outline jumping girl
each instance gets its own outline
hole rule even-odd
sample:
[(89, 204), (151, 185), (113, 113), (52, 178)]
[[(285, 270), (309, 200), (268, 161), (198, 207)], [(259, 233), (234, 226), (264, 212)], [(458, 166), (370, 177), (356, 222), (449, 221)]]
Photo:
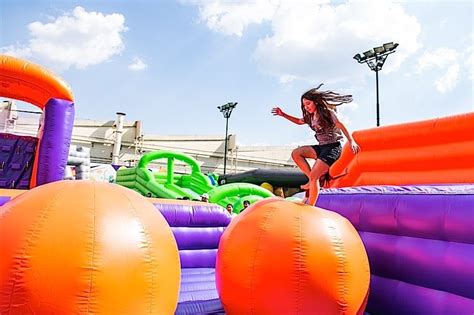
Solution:
[[(292, 151), (292, 158), (305, 175), (310, 179), (307, 184), (301, 186), (302, 189), (309, 190), (309, 195), (307, 200), (307, 204), (315, 205), (319, 192), (319, 181), (320, 177), (328, 172), (330, 167), (340, 156), (342, 148), (341, 143), (342, 138), (341, 130), (349, 142), (352, 150), (356, 154), (361, 150), (343, 123), (339, 121), (336, 115), (336, 106), (352, 102), (352, 95), (343, 95), (330, 91), (319, 91), (321, 84), (316, 88), (310, 89), (301, 96), (301, 108), (303, 116), (301, 119), (287, 114), (278, 107), (272, 108), (272, 115), (281, 116), (294, 123), (300, 125), (307, 124), (315, 133), (315, 137), (319, 145), (311, 145), (299, 147)], [(313, 159), (316, 161), (311, 169), (307, 159)]]

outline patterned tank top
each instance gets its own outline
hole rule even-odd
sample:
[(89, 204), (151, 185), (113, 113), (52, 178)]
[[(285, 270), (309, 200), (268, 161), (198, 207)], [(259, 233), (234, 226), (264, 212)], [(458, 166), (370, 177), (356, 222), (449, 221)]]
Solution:
[(315, 132), (315, 137), (319, 144), (322, 145), (331, 143), (335, 143), (343, 138), (341, 130), (334, 125), (339, 121), (336, 115), (331, 109), (330, 112), (331, 118), (334, 126), (330, 127), (322, 127), (317, 118), (313, 117), (311, 121), (311, 127)]

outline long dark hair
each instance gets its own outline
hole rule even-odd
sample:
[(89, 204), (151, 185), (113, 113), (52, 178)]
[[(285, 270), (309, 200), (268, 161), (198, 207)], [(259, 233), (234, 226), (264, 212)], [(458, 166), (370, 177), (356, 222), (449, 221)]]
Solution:
[(334, 124), (333, 119), (332, 121), (330, 110), (336, 110), (336, 106), (352, 102), (352, 95), (343, 95), (336, 93), (332, 91), (320, 91), (319, 89), (323, 84), (322, 82), (318, 87), (310, 89), (304, 93), (301, 97), (301, 108), (303, 115), (303, 121), (307, 124), (312, 128), (311, 119), (312, 114), (308, 113), (304, 108), (303, 99), (312, 100), (316, 106), (316, 110), (320, 119), (320, 125), (324, 128), (328, 127), (332, 127)]

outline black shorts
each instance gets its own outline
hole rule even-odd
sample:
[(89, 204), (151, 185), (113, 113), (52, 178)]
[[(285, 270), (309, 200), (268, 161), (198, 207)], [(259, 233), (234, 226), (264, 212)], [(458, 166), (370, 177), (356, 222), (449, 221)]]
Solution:
[(326, 163), (330, 167), (335, 161), (339, 159), (340, 156), (342, 151), (342, 147), (339, 141), (334, 143), (332, 143), (321, 145), (313, 145), (311, 146), (315, 151), (317, 155), (317, 159), (319, 159)]

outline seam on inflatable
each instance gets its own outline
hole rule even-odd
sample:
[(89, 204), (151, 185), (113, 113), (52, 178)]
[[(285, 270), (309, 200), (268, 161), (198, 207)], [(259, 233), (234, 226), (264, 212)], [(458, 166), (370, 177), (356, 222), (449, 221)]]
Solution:
[(149, 250), (152, 245), (152, 241), (148, 232), (143, 223), (136, 208), (135, 208), (127, 194), (124, 193), (123, 195), (126, 199), (130, 207), (132, 213), (135, 217), (141, 226), (142, 232), (145, 237), (146, 243), (144, 247), (145, 248), (146, 258), (150, 263), (146, 264), (149, 268), (149, 272), (148, 272), (151, 276), (151, 287), (152, 288), (148, 287), (148, 295), (150, 310), (149, 309), (150, 314), (154, 314), (155, 304), (155, 300), (156, 298), (153, 293), (158, 291), (158, 296), (160, 296), (159, 292), (160, 286), (155, 284), (155, 276), (160, 270), (159, 262), (154, 258), (153, 251)]
[(395, 225), (395, 230), (397, 234), (395, 235), (400, 235), (401, 233), (400, 229), (400, 225), (398, 219), (397, 212), (398, 214), (398, 209), (400, 202), (401, 199), (400, 196), (398, 196), (395, 198), (395, 202), (393, 208), (393, 213), (392, 213), (394, 221), (396, 226)]
[(299, 212), (295, 217), (298, 225), (298, 246), (296, 247), (298, 250), (298, 254), (297, 259), (298, 265), (296, 271), (297, 276), (297, 280), (296, 285), (297, 283), (296, 294), (296, 314), (300, 314), (300, 303), (302, 301), (297, 298), (300, 296), (301, 288), (302, 276), (304, 267), (302, 266), (304, 261), (302, 255), (303, 250), (302, 249), (302, 242), (303, 244), (302, 235), (302, 221), (301, 219), (302, 211), (300, 207)]
[[(13, 266), (15, 266), (12, 272), (13, 275), (17, 273), (18, 270), (23, 275), (28, 268), (29, 260), (30, 255), (28, 255), (29, 249), (33, 248), (37, 245), (34, 241), (38, 239), (37, 235), (41, 228), (45, 223), (48, 217), (48, 211), (62, 195), (63, 195), (64, 191), (59, 191), (50, 201), (42, 211), (38, 218), (32, 225), (30, 229), (26, 232), (26, 236), (23, 242), (24, 243), (20, 250), (18, 251), (13, 260)], [(16, 285), (17, 285), (17, 280), (21, 280), (21, 277), (13, 277), (13, 280), (8, 309), (11, 309), (12, 305), (12, 301)]]
[[(255, 272), (256, 268), (255, 264), (258, 255), (261, 251), (259, 247), (260, 247), (262, 239), (269, 225), (268, 224), (269, 219), (273, 218), (274, 214), (278, 208), (276, 207), (272, 207), (271, 211), (268, 211), (263, 220), (258, 237), (257, 244), (251, 267), (252, 267), (250, 275), (250, 297), (254, 296), (255, 284)], [(252, 297), (251, 301), (250, 306), (250, 314), (255, 314), (255, 300)]]
[[(96, 246), (96, 210), (96, 186), (93, 182), (92, 184), (93, 196), (93, 201), (92, 210), (91, 208), (93, 215), (92, 238), (92, 251), (90, 259), (90, 264), (89, 268), (93, 271), (95, 268), (94, 260), (95, 256)], [(91, 304), (93, 304), (91, 301), (93, 297), (92, 291), (93, 287), (94, 276), (94, 272), (90, 272), (89, 291), (88, 299), (87, 304), (87, 314), (91, 313), (90, 308)]]
[(327, 221), (328, 234), (331, 236), (330, 239), (336, 254), (337, 264), (337, 284), (339, 296), (337, 298), (337, 304), (342, 308), (339, 310), (342, 314), (346, 314), (348, 305), (347, 302), (348, 289), (345, 284), (347, 283), (347, 273), (345, 251), (344, 244), (341, 237), (338, 234), (337, 226), (332, 219), (328, 219)]
[(449, 237), (446, 226), (447, 222), (447, 218), (448, 218), (452, 208), (452, 204), (453, 203), (449, 202), (446, 208), (444, 209), (447, 209), (443, 212), (442, 225), (442, 229), (440, 232), (440, 237), (441, 237), (443, 241), (448, 241)]
[[(231, 244), (231, 240), (235, 239), (230, 236), (234, 234), (233, 233), (234, 229), (231, 221), (224, 231), (228, 231), (228, 233), (225, 238), (221, 237), (225, 234), (224, 233), (222, 234), (220, 239), (219, 241), (218, 248), (216, 256), (216, 286), (217, 284), (217, 275), (218, 277), (217, 270), (217, 260), (219, 257), (219, 251), (222, 250), (222, 257), (220, 262), (219, 263), (222, 274), (223, 273), (228, 269), (227, 264), (228, 248), (230, 248), (230, 245), (224, 245), (224, 243)], [(225, 310), (225, 301), (221, 299), (221, 302)], [(233, 220), (239, 220), (240, 218), (238, 217)], [(229, 229), (229, 226), (231, 226), (231, 229)]]

